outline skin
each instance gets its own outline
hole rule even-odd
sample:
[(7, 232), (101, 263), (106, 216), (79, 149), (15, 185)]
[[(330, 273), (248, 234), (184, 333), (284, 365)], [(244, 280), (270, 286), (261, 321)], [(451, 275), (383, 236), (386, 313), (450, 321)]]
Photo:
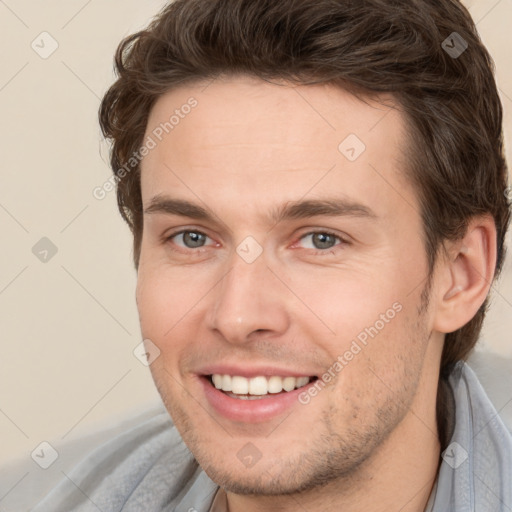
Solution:
[[(230, 512), (313, 510), (423, 511), (437, 473), (440, 451), (435, 418), (435, 401), (444, 335), (469, 321), (485, 298), (493, 271), (495, 234), (491, 218), (474, 219), (464, 239), (448, 245), (435, 269), (428, 306), (421, 300), (428, 271), (418, 199), (404, 175), (405, 120), (390, 97), (364, 102), (331, 85), (299, 86), (269, 83), (242, 76), (220, 77), (206, 87), (199, 83), (176, 88), (159, 98), (149, 115), (146, 136), (193, 95), (199, 103), (143, 160), (141, 169), (144, 227), (138, 273), (137, 300), (143, 337), (155, 343), (162, 353), (151, 365), (152, 375), (164, 402), (186, 444), (208, 475), (226, 491)], [(306, 406), (298, 402), (278, 417), (258, 422), (231, 421), (216, 412), (207, 401), (198, 377), (200, 369), (211, 362), (243, 366), (268, 365), (297, 370), (297, 375), (322, 375), (349, 349), (353, 340), (397, 302), (402, 308)], [(371, 215), (319, 215), (276, 221), (269, 215), (293, 201), (339, 199), (364, 206)], [(163, 197), (188, 201), (209, 211), (211, 219), (200, 219), (149, 208)], [(337, 148), (348, 134), (356, 134), (367, 149), (352, 163)], [(263, 252), (249, 264), (235, 250), (248, 235), (257, 241)], [(245, 468), (236, 455), (250, 441), (262, 457), (252, 468)], [(203, 246), (186, 247), (190, 239), (176, 233), (186, 230), (205, 234)], [(327, 245), (319, 245), (311, 231), (333, 233)]]

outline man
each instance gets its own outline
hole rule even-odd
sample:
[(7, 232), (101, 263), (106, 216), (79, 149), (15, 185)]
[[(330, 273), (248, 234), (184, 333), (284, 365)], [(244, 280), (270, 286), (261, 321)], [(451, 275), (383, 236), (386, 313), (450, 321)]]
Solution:
[(240, 0), (178, 0), (166, 7), (147, 29), (124, 40), (115, 56), (119, 78), (103, 98), (100, 117), (103, 134), (113, 141), (111, 163), (117, 179), (119, 208), (134, 234), (134, 259), (138, 274), (137, 303), (152, 376), (175, 426), (160, 416), (101, 449), (35, 510), (311, 511), (503, 511), (512, 509), (512, 438), (465, 361), (479, 336), (491, 283), (501, 269), (509, 211), (501, 129), (502, 113), (489, 57), (465, 8), (458, 1)]

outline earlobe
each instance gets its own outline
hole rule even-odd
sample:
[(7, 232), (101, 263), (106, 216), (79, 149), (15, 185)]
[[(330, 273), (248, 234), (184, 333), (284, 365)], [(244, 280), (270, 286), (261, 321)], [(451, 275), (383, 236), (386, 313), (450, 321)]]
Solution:
[(451, 242), (447, 251), (449, 255), (442, 264), (443, 269), (442, 278), (439, 283), (439, 297), (434, 322), (434, 329), (440, 332), (447, 333), (457, 330), (471, 320), (487, 297), (494, 276), (496, 260), (496, 230), (494, 222), (491, 216), (475, 217), (469, 224), (466, 233), (462, 240)]

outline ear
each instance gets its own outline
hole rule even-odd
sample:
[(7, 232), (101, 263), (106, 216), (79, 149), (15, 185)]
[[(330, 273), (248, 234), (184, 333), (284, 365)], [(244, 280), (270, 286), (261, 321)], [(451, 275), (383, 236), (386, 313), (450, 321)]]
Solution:
[(436, 293), (437, 305), (433, 328), (438, 331), (444, 333), (452, 332), (460, 328), (472, 319), (475, 315), (487, 296), (494, 277), (496, 261), (496, 230), (493, 218), (488, 215), (473, 218), (470, 222), (465, 235), (462, 240), (446, 244), (447, 255), (440, 264), (438, 285)]

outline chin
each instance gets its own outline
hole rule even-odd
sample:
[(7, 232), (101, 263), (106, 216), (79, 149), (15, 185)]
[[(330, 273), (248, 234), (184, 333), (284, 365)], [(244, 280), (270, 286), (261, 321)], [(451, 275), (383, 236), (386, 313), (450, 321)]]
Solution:
[[(320, 489), (336, 481), (340, 487), (347, 476), (349, 481), (368, 455), (365, 449), (358, 452), (338, 446), (334, 453), (329, 454), (321, 440), (316, 442), (317, 446), (304, 446), (302, 453), (297, 453), (297, 444), (293, 443), (289, 446), (289, 454), (277, 453), (271, 446), (261, 452), (261, 458), (251, 467), (246, 467), (237, 456), (239, 452), (238, 445), (244, 446), (252, 443), (245, 441), (238, 441), (234, 438), (232, 444), (238, 446), (232, 449), (229, 444), (224, 444), (197, 442), (197, 436), (191, 436), (192, 444), (188, 445), (199, 464), (213, 481), (228, 492), (239, 495), (280, 496), (290, 495)], [(259, 442), (254, 440), (253, 446)], [(333, 439), (328, 443), (332, 445)]]

